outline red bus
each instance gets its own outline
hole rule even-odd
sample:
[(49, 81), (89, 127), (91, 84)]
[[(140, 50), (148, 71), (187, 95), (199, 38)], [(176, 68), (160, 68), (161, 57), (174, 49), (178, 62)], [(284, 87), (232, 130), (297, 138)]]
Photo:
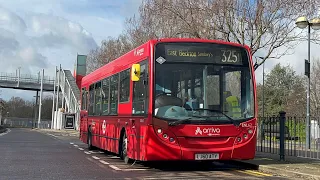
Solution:
[(149, 161), (178, 160), (210, 160), (251, 159), (255, 156), (257, 120), (256, 87), (251, 53), (249, 47), (234, 43), (213, 40), (193, 39), (159, 39), (151, 40), (83, 77), (81, 84), (81, 90), (82, 98), (81, 103), (80, 138), (90, 149), (94, 147), (118, 154), (126, 163), (130, 160)]

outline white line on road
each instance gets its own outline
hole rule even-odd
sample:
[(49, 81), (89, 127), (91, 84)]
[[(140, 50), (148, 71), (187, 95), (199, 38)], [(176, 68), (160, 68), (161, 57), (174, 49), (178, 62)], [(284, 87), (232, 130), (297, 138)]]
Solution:
[(84, 151), (85, 154), (92, 154), (90, 152)]
[(101, 153), (99, 154), (105, 153), (101, 151), (95, 152), (97, 151), (88, 151), (91, 153)]
[(75, 144), (72, 146), (77, 147), (79, 146)]
[(103, 160), (99, 160), (101, 163), (106, 165), (109, 164), (109, 163)]
[(151, 169), (122, 169), (122, 171), (144, 171), (149, 170)]
[(69, 143), (72, 145), (75, 143), (71, 142)]
[(49, 135), (56, 138), (58, 137), (53, 134), (47, 133)]
[(94, 156), (93, 156), (91, 157), (95, 159), (97, 160), (101, 158)]
[(121, 169), (113, 165), (109, 165), (109, 167), (115, 170), (121, 170)]
[(85, 149), (82, 148), (77, 148), (82, 151), (83, 150)]
[(3, 136), (9, 133), (10, 132), (12, 131), (9, 129), (7, 129), (7, 131), (3, 133), (0, 134), (0, 136)]

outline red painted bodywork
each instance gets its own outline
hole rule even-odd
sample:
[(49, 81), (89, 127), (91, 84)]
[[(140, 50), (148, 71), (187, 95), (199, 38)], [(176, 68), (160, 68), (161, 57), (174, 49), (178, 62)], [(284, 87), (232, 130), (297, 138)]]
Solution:
[[(88, 116), (86, 110), (81, 110), (80, 139), (87, 144), (87, 137), (88, 127), (91, 126), (94, 135), (92, 141), (93, 146), (119, 154), (119, 146), (120, 134), (123, 129), (126, 133), (128, 138), (128, 156), (133, 159), (144, 161), (167, 160), (194, 160), (196, 153), (220, 153), (220, 159), (226, 160), (229, 159), (251, 159), (255, 157), (256, 135), (256, 117), (257, 113), (256, 92), (256, 88), (254, 72), (250, 49), (248, 46), (243, 46), (238, 44), (213, 40), (193, 39), (162, 39), (158, 40), (151, 40), (102, 67), (82, 78), (81, 87), (88, 89), (91, 84), (131, 67), (132, 64), (148, 59), (149, 65), (149, 100), (148, 115), (139, 117), (131, 115), (132, 111), (132, 92), (133, 82), (130, 80), (130, 101), (127, 103), (118, 103), (118, 116)], [(224, 125), (194, 125), (186, 124), (175, 126), (168, 126), (166, 121), (152, 117), (153, 101), (153, 79), (154, 74), (153, 65), (154, 45), (159, 42), (204, 42), (225, 44), (243, 47), (249, 52), (253, 82), (254, 92), (255, 114), (255, 118), (240, 124), (239, 128), (232, 124)], [(209, 137), (208, 135), (195, 135), (196, 128), (220, 128), (220, 135), (214, 135)], [(250, 128), (253, 132), (246, 141), (237, 142), (236, 138), (247, 132)], [(168, 134), (168, 139), (163, 138), (161, 134), (156, 132), (160, 127), (163, 133)], [(102, 127), (104, 119), (106, 122), (106, 132), (103, 134)], [(141, 49), (145, 49), (142, 54), (136, 55)], [(174, 138), (173, 143), (168, 140), (170, 137)]]

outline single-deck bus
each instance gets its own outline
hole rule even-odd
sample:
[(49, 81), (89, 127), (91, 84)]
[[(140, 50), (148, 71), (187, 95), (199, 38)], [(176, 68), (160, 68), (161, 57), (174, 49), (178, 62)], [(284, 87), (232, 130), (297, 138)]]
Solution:
[(90, 149), (93, 147), (116, 153), (127, 163), (131, 160), (149, 161), (180, 160), (196, 161), (209, 160), (252, 159), (255, 155), (257, 120), (256, 87), (251, 53), (249, 47), (234, 43), (213, 40), (173, 38), (174, 39), (163, 39), (151, 40), (83, 77), (81, 81), (81, 92), (82, 98), (81, 103), (80, 138)]

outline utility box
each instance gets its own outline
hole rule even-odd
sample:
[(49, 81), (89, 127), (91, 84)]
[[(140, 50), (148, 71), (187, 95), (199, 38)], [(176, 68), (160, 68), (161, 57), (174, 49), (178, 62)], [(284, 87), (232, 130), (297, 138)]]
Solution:
[(75, 113), (64, 113), (63, 116), (63, 121), (64, 129), (75, 129)]

